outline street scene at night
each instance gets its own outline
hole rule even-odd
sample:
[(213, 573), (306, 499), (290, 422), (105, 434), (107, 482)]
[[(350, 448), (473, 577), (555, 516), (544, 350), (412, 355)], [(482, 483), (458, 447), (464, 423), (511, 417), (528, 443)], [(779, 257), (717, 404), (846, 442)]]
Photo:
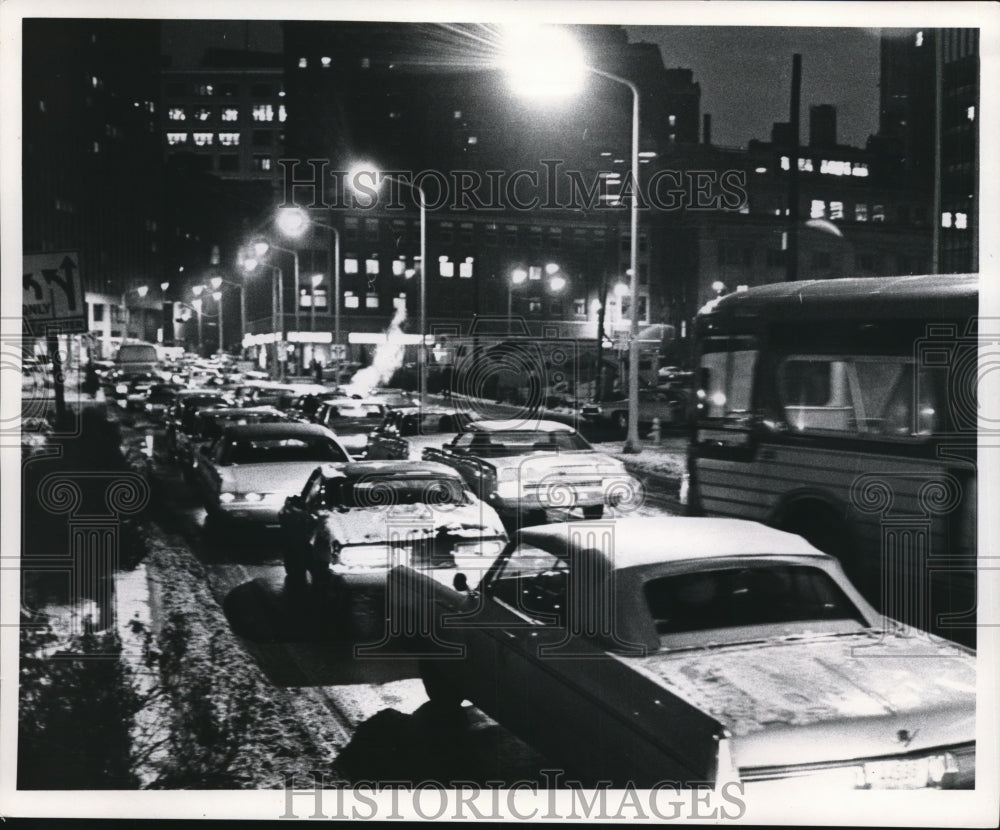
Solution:
[(865, 28), (837, 2), (812, 21), (792, 2), (785, 21), (746, 18), (778, 6), (746, 3), (735, 16), (671, 21), (662, 2), (575, 18), (543, 5), (448, 6), (357, 20), (333, 3), (249, 21), (223, 3), (213, 19), (33, 16), (25, 5), (7, 6), (4, 66), (20, 79), (16, 105), (4, 94), (3, 516), (2, 814), (10, 816), (659, 821), (980, 826), (998, 808), (997, 618), (992, 503), (998, 332), (990, 274), (996, 243), (979, 232), (998, 195), (981, 166), (998, 129), (982, 80), (997, 68), (998, 10), (984, 3), (874, 8)]

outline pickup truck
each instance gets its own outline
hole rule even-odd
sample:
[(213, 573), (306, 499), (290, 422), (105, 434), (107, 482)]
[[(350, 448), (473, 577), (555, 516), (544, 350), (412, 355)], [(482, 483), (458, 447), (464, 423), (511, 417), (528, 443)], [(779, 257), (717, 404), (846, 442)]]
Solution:
[(387, 581), (390, 632), (417, 657), (421, 677), (432, 704), (453, 712), (467, 699), (588, 786), (604, 780), (616, 787), (698, 786), (743, 788), (743, 793), (777, 798), (862, 789), (963, 789), (975, 786), (976, 658), (974, 651), (902, 626), (878, 614), (847, 579), (837, 560), (795, 535), (744, 520), (679, 517), (631, 517), (613, 521), (561, 523), (519, 530), (493, 563), (484, 563), (481, 573), (394, 567)]
[(443, 463), (458, 469), (470, 490), (500, 514), (501, 518), (527, 524), (544, 523), (549, 509), (566, 510), (580, 508), (587, 519), (601, 518), (605, 506), (632, 492), (634, 483), (620, 461), (596, 450), (573, 428), (560, 422), (530, 419), (525, 421), (480, 420), (468, 422), (461, 433), (439, 449), (429, 448), (423, 451), (423, 459)]

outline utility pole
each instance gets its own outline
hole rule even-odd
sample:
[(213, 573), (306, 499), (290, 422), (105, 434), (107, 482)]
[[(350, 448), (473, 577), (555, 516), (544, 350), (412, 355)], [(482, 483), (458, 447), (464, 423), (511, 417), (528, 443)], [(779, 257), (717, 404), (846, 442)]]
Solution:
[(790, 111), (789, 193), (789, 202), (787, 230), (788, 247), (787, 245), (786, 281), (796, 281), (798, 277), (798, 238), (799, 216), (799, 163), (800, 141), (799, 130), (800, 116), (801, 64), (801, 54), (793, 54)]

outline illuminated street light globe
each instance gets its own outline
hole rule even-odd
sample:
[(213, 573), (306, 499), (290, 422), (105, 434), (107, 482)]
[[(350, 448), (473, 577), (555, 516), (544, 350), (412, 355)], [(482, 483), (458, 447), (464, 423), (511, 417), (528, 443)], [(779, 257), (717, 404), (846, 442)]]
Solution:
[(545, 266), (545, 271), (547, 275), (553, 275), (559, 272), (560, 268), (559, 264), (553, 263), (547, 263)]
[(367, 189), (376, 190), (379, 188), (379, 180), (381, 176), (381, 172), (377, 165), (367, 161), (359, 161), (351, 164), (348, 170), (347, 184), (354, 190), (357, 191), (363, 186)]
[(211, 278), (210, 282), (211, 286), (214, 290), (218, 290), (221, 287), (223, 280), (221, 277), (216, 276)]
[(566, 30), (556, 26), (527, 24), (510, 26), (504, 30), (500, 60), (500, 64), (507, 75), (510, 86), (515, 92), (537, 100), (550, 100), (571, 96), (581, 91), (588, 71), (581, 47)]
[(256, 268), (258, 264), (258, 260), (252, 257), (248, 257), (243, 260), (242, 265), (245, 272), (249, 273), (253, 272)]
[(630, 292), (630, 288), (628, 284), (622, 282), (618, 282), (614, 287), (614, 293), (619, 299), (624, 296), (628, 295)]
[(213, 299), (217, 302), (221, 301), (222, 295), (221, 291), (214, 291), (212, 294)]
[(263, 258), (269, 250), (270, 246), (268, 242), (264, 240), (258, 240), (253, 243), (253, 249), (256, 254), (258, 259)]
[(201, 296), (201, 295), (204, 290), (205, 286), (201, 285), (196, 285), (191, 288), (193, 294), (196, 298)]
[(521, 268), (518, 268), (513, 271), (511, 275), (511, 279), (514, 284), (521, 284), (528, 278), (528, 274), (526, 270)]
[(314, 288), (318, 287), (323, 283), (324, 275), (319, 273), (312, 275), (311, 279), (311, 283)]
[(140, 298), (145, 298), (148, 292), (148, 286), (142, 285), (144, 286), (139, 286), (136, 290), (136, 292)]
[(310, 222), (308, 214), (301, 208), (283, 208), (278, 211), (276, 217), (276, 224), (281, 233), (290, 238), (299, 238), (305, 233), (309, 226)]
[(552, 277), (549, 282), (550, 289), (554, 292), (559, 292), (563, 290), (566, 284), (566, 279), (563, 277), (558, 275)]

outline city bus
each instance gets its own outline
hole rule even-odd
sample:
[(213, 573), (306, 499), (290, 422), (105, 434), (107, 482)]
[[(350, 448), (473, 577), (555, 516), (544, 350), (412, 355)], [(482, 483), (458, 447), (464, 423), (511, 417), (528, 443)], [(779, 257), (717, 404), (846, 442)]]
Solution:
[(688, 510), (691, 514), (748, 518), (799, 534), (819, 548), (838, 557), (847, 573), (886, 615), (914, 627), (972, 644), (975, 624), (977, 391), (978, 363), (978, 277), (974, 275), (933, 275), (878, 278), (849, 278), (764, 285), (720, 297), (703, 307), (695, 320), (695, 373), (686, 485)]

